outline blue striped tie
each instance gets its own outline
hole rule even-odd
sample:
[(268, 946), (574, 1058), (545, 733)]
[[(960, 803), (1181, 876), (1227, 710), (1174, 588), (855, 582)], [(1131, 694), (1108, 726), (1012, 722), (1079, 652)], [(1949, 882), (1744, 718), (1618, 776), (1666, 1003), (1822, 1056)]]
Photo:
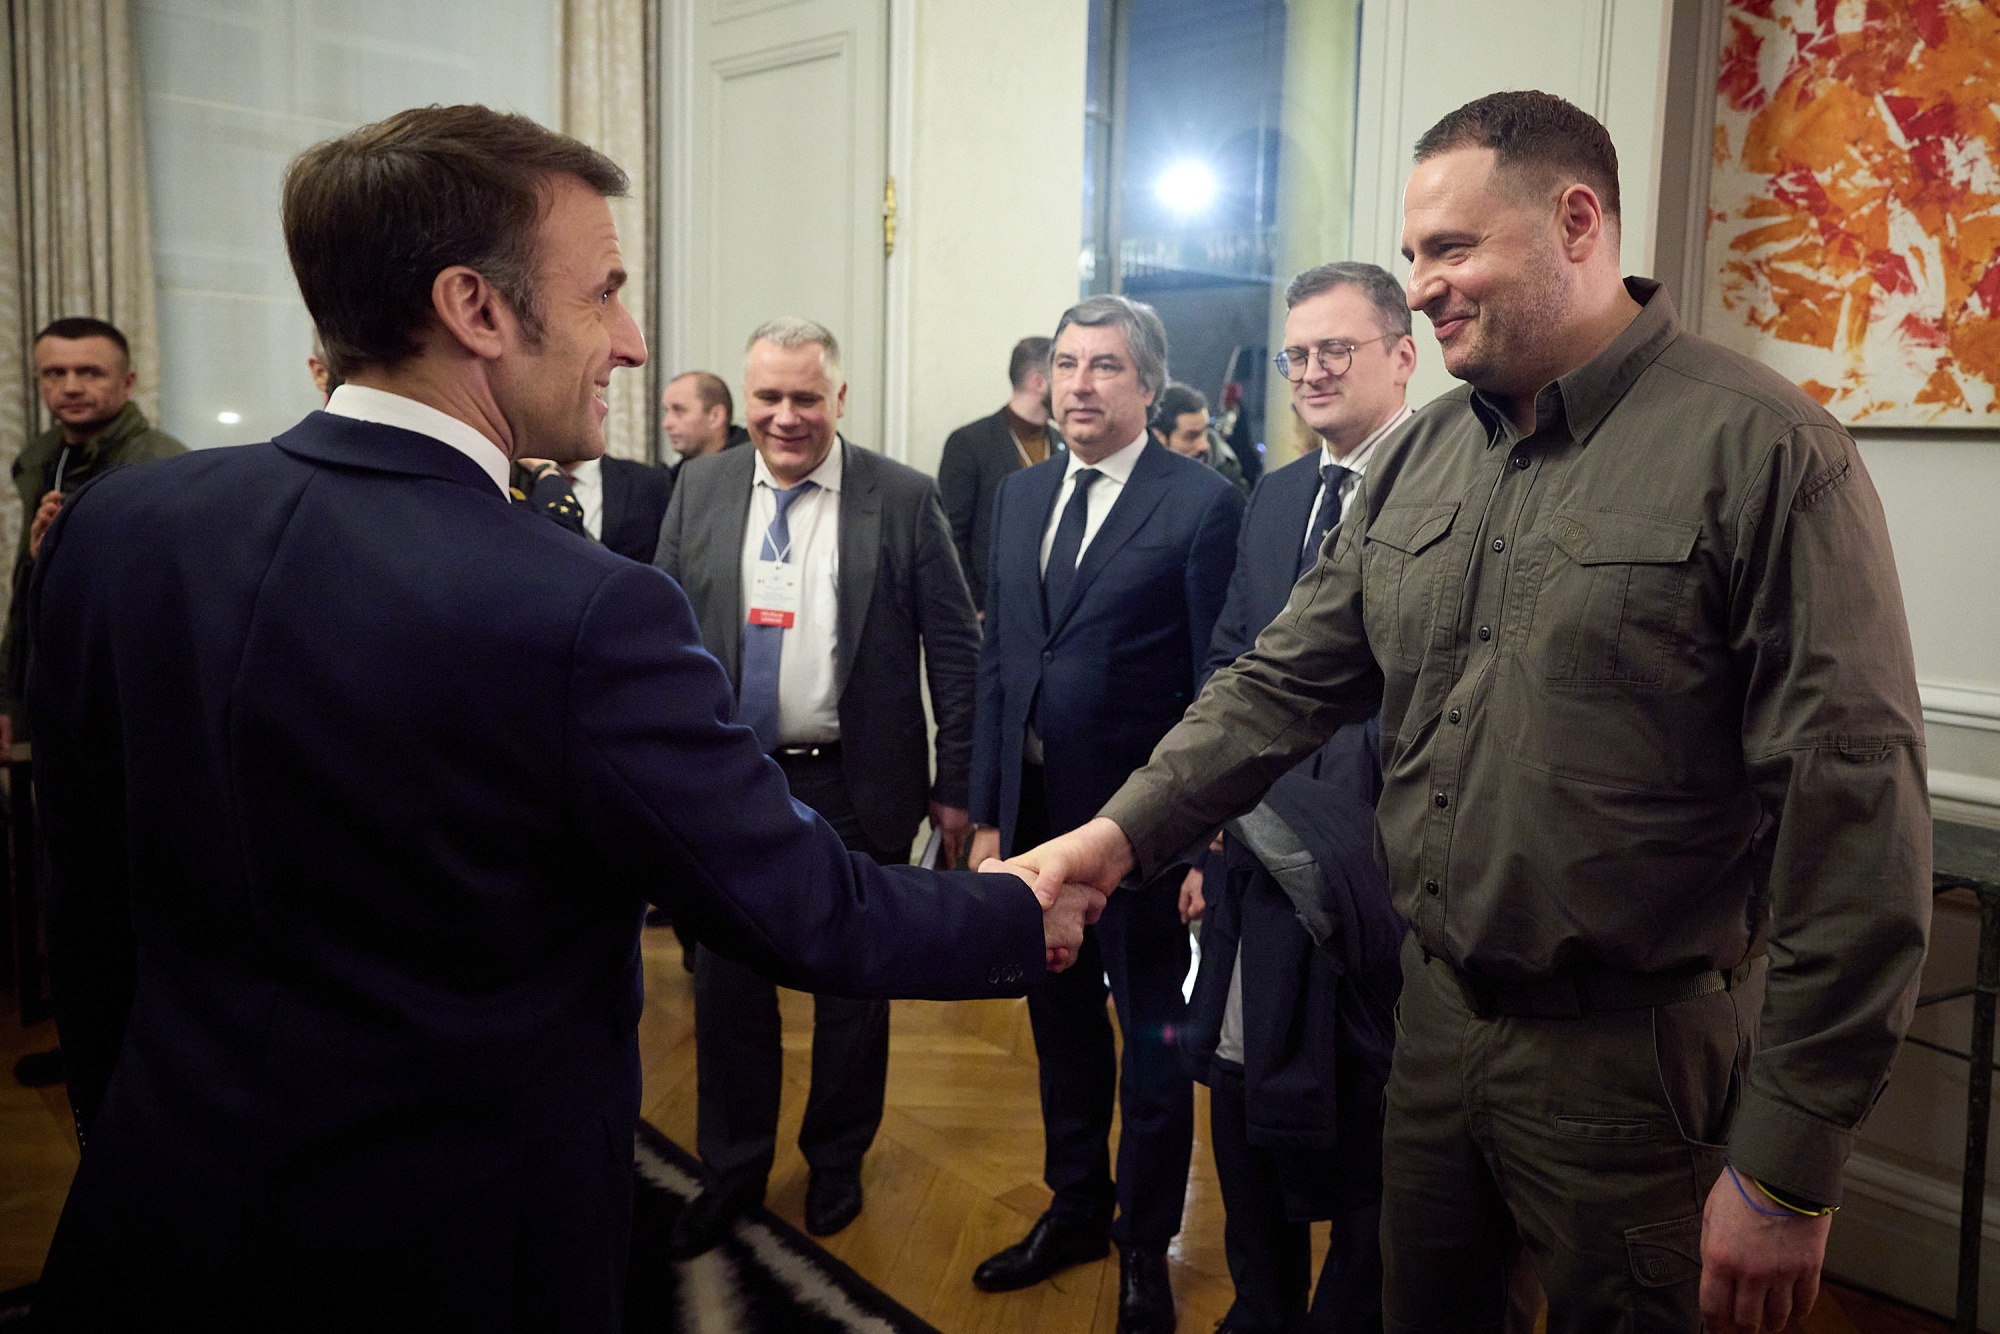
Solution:
[[(780, 741), (780, 672), (784, 627), (773, 625), (745, 624), (737, 721), (752, 728), (766, 753), (776, 749)], [(789, 563), (792, 555), (787, 513), (792, 503), (818, 485), (808, 480), (788, 489), (773, 489), (775, 511), (764, 538), (759, 558)]]

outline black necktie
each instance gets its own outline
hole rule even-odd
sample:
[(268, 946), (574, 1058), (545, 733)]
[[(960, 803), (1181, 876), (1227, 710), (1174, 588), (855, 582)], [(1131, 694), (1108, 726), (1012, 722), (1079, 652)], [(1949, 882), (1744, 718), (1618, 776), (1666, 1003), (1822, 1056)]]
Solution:
[(1043, 588), (1045, 613), (1051, 624), (1067, 606), (1072, 589), (1086, 531), (1089, 487), (1102, 475), (1097, 469), (1085, 468), (1074, 474), (1072, 494), (1059, 522), (1043, 577)]
[(1301, 552), (1298, 573), (1300, 578), (1316, 564), (1327, 536), (1339, 523), (1342, 505), (1342, 489), (1347, 479), (1355, 474), (1351, 470), (1336, 464), (1325, 464), (1320, 470), (1323, 486), (1320, 502), (1309, 529), (1308, 540)]

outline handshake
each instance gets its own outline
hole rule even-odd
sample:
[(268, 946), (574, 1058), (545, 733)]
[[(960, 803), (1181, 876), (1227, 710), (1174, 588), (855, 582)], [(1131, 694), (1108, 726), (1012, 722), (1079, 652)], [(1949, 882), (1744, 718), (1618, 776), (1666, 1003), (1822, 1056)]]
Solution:
[(983, 829), (974, 835), (971, 859), (981, 873), (1011, 873), (1021, 878), (1034, 892), (1044, 911), (1045, 961), (1049, 971), (1061, 972), (1073, 962), (1082, 943), (1084, 927), (1099, 920), (1107, 899), (1134, 866), (1133, 851), (1122, 830), (1111, 820), (1099, 816), (1077, 829), (1004, 861), (997, 857), (998, 833)]

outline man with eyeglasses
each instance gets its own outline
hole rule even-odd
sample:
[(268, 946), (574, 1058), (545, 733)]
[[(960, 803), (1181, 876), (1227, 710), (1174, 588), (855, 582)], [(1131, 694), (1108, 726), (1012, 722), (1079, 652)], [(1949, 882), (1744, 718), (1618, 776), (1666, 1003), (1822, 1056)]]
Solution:
[[(1236, 1295), (1223, 1327), (1238, 1334), (1381, 1328), (1381, 1102), (1393, 1040), (1392, 1010), (1400, 985), (1396, 953), (1405, 929), (1374, 856), (1374, 806), (1380, 791), (1379, 727), (1371, 719), (1347, 725), (1287, 774), (1250, 816), (1230, 824), (1219, 853), (1188, 873), (1181, 894), (1183, 918), (1203, 917), (1201, 962), (1180, 1045), (1191, 1074), (1210, 1087), (1210, 1136), (1225, 1208), (1224, 1247)], [(1284, 346), (1275, 363), (1290, 382), (1294, 409), (1323, 446), (1261, 480), (1245, 516), (1229, 590), (1210, 648), (1206, 671), (1216, 672), (1250, 649), (1359, 499), (1361, 478), (1378, 445), (1411, 418), (1404, 394), (1417, 360), (1401, 284), (1377, 265), (1343, 261), (1308, 269), (1288, 285)], [(1329, 1241), (1316, 1285), (1311, 1272), (1311, 1223), (1330, 1220)]]

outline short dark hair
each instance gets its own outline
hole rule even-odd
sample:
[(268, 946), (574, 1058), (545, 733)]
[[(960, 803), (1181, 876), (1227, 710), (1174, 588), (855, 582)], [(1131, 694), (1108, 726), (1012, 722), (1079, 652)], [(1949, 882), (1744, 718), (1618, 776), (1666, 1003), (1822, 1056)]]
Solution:
[(1418, 140), (1414, 157), (1417, 162), (1462, 147), (1492, 148), (1500, 167), (1532, 177), (1533, 187), (1581, 182), (1596, 192), (1606, 215), (1616, 221), (1620, 215), (1617, 153), (1607, 130), (1595, 118), (1564, 99), (1544, 92), (1528, 90), (1495, 93), (1472, 101), (1445, 116)]
[(115, 325), (103, 320), (86, 316), (71, 316), (53, 320), (35, 335), (32, 345), (51, 337), (69, 340), (97, 337), (108, 339), (116, 346), (129, 366), (130, 360), (130, 346), (127, 337)]
[(532, 341), (543, 329), (534, 284), (538, 263), (538, 234), (553, 182), (566, 174), (607, 198), (624, 194), (628, 178), (612, 160), (574, 139), (549, 131), (527, 117), (469, 105), (411, 109), (307, 149), (291, 163), (283, 183), (282, 218), (287, 248), (302, 295), (322, 339), (329, 369), (345, 378), (364, 366), (396, 366), (418, 353), (420, 335), (432, 320), (432, 287), (438, 272), (462, 264), (481, 273), (506, 299)]
[(1152, 414), (1152, 426), (1164, 435), (1170, 435), (1177, 427), (1181, 415), (1208, 411), (1208, 401), (1201, 391), (1183, 382), (1174, 381), (1168, 383), (1156, 399)]
[(734, 412), (733, 397), (725, 381), (715, 374), (705, 371), (689, 371), (673, 377), (674, 381), (690, 378), (694, 380), (697, 397), (705, 410), (719, 406), (724, 409), (726, 425), (733, 420)]
[(1302, 272), (1292, 279), (1284, 293), (1286, 308), (1290, 310), (1302, 302), (1342, 286), (1353, 287), (1369, 300), (1385, 333), (1409, 335), (1413, 327), (1405, 289), (1388, 271), (1376, 264), (1353, 261), (1341, 261), (1319, 265)]
[(1168, 381), (1168, 341), (1164, 326), (1154, 307), (1118, 294), (1099, 294), (1087, 298), (1065, 311), (1051, 340), (1052, 347), (1068, 326), (1098, 327), (1115, 326), (1123, 330), (1142, 388), (1157, 396)]
[(1046, 375), (1053, 341), (1045, 336), (1030, 336), (1021, 339), (1015, 345), (1010, 356), (1008, 373), (1010, 386), (1015, 389), (1022, 388), (1030, 374), (1038, 370)]

